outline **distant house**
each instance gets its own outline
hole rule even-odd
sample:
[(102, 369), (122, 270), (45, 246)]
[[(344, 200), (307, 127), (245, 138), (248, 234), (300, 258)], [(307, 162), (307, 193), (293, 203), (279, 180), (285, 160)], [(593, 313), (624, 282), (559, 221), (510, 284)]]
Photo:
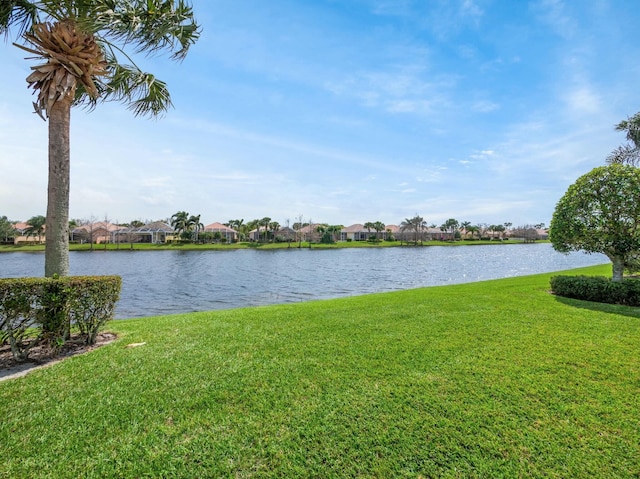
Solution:
[(371, 235), (375, 233), (369, 231), (361, 224), (354, 224), (349, 226), (342, 229), (340, 236), (341, 241), (364, 241), (368, 240)]
[(350, 226), (346, 227), (341, 230), (341, 241), (367, 241), (372, 237), (377, 238), (380, 240), (387, 240), (389, 236), (397, 237), (399, 231), (399, 227), (395, 225), (386, 225), (383, 231), (377, 232), (373, 229), (366, 229), (363, 224), (355, 224)]
[(253, 230), (248, 233), (248, 239), (255, 242), (262, 241), (290, 242), (293, 241), (315, 241), (319, 240), (320, 236), (315, 230), (319, 224), (315, 224), (313, 225), (305, 226), (299, 230), (295, 230), (292, 228), (287, 226), (279, 228), (277, 231), (268, 230), (268, 236), (265, 237), (265, 229), (261, 227)]
[(279, 229), (275, 234), (275, 240), (283, 242), (291, 241), (295, 241), (297, 236), (296, 235), (296, 231), (292, 228), (287, 226)]
[(161, 221), (156, 221), (137, 227), (130, 227), (120, 228), (112, 233), (112, 241), (116, 243), (164, 243), (168, 241), (172, 241), (176, 235), (174, 229), (166, 223)]
[(70, 240), (73, 241), (83, 243), (93, 243), (95, 244), (108, 243), (112, 241), (112, 233), (113, 233), (121, 228), (120, 226), (113, 224), (107, 221), (101, 221), (99, 222), (90, 223), (74, 228), (70, 234)]
[(449, 241), (453, 241), (455, 238), (455, 233), (451, 231), (444, 231), (439, 228), (427, 228), (426, 232), (430, 240)]
[(13, 223), (13, 227), (15, 232), (13, 239), (14, 245), (23, 244), (38, 244), (43, 242), (45, 237), (44, 235), (39, 236), (37, 235), (27, 235), (30, 225), (24, 222)]
[(399, 226), (395, 225), (386, 225), (385, 231), (384, 234), (384, 240), (389, 239), (390, 235), (392, 238), (397, 239), (397, 235), (399, 234), (400, 230)]
[(452, 238), (453, 234), (449, 232), (444, 232), (437, 228), (425, 227), (418, 231), (417, 232), (412, 229), (403, 230), (399, 227), (395, 225), (389, 225), (396, 240), (407, 242), (412, 242), (416, 241), (420, 242), (443, 239), (444, 240)]
[(321, 236), (317, 229), (320, 224), (318, 223), (313, 223), (299, 229), (297, 232), (297, 238), (303, 241), (312, 242), (319, 242)]
[(235, 230), (225, 225), (218, 222), (215, 222), (206, 226), (205, 225), (203, 232), (208, 233), (220, 233), (221, 237), (225, 239), (229, 243), (238, 241), (238, 232)]

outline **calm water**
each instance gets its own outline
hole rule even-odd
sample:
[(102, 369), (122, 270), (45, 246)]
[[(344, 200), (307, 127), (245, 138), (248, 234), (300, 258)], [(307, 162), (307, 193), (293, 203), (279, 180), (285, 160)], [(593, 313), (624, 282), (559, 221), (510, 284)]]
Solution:
[[(605, 256), (576, 253), (565, 255), (555, 252), (549, 243), (544, 244), (482, 245), (459, 247), (394, 248), (315, 250), (297, 248), (267, 251), (245, 250), (216, 251), (115, 251), (71, 252), (71, 275), (117, 274), (123, 278), (123, 289), (116, 313), (116, 318), (124, 318), (292, 302), (357, 295), (369, 293), (485, 280), (562, 270), (609, 262)], [(42, 276), (44, 269), (44, 253), (0, 253), (0, 277)]]

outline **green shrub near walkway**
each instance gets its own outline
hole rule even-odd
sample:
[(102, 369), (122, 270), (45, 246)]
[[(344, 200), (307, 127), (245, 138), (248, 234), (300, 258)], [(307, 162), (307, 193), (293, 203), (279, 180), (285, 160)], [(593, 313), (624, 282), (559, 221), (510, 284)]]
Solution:
[(120, 276), (71, 276), (65, 277), (0, 278), (0, 345), (9, 344), (14, 358), (19, 362), (27, 359), (32, 348), (43, 344), (52, 349), (52, 354), (69, 339), (72, 328), (78, 331), (84, 343), (90, 345), (94, 344), (99, 331), (107, 321), (112, 319), (119, 296), (122, 282)]
[[(634, 478), (640, 470), (640, 310), (631, 307), (583, 302), (549, 294), (549, 274), (305, 303), (111, 322), (110, 328), (121, 336), (116, 343), (0, 384), (0, 477), (261, 477)], [(570, 274), (608, 274), (610, 266), (581, 269)]]

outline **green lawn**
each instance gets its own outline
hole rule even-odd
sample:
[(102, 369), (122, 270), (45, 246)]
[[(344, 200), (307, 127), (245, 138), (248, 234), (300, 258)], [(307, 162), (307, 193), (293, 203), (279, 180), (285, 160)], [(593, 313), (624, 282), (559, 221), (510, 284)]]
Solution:
[[(555, 298), (547, 292), (549, 274), (297, 304), (180, 315), (111, 322), (109, 328), (121, 334), (118, 342), (0, 385), (0, 477), (185, 477), (274, 477), (637, 478), (640, 473), (640, 309)], [(591, 274), (610, 274), (610, 265), (579, 270)], [(147, 342), (143, 347), (125, 348), (128, 343)]]

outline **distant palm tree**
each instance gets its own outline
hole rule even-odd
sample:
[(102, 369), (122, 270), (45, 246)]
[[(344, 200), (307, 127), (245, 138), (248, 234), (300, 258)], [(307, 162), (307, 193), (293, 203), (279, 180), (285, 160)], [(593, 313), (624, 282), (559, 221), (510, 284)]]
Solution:
[(479, 226), (475, 225), (471, 225), (466, 227), (466, 232), (467, 230), (470, 234), (471, 232), (471, 239), (473, 239), (474, 233), (478, 233), (478, 239), (480, 239), (480, 230)]
[(29, 219), (26, 223), (28, 226), (25, 230), (26, 237), (37, 236), (39, 244), (41, 242), (41, 238), (45, 232), (46, 218), (40, 214), (39, 216), (35, 216)]
[(441, 231), (449, 233), (451, 233), (451, 240), (455, 240), (455, 233), (458, 229), (459, 225), (459, 223), (456, 219), (452, 218), (450, 218), (440, 227)]
[(259, 221), (259, 226), (263, 226), (264, 228), (264, 240), (266, 241), (268, 235), (269, 227), (269, 226), (271, 222), (271, 218), (267, 217), (265, 217), (260, 220)]
[(373, 223), (373, 228), (376, 232), (376, 240), (377, 242), (380, 238), (379, 237), (380, 232), (384, 231), (386, 226), (385, 225), (385, 224), (380, 221), (377, 221)]
[(427, 228), (427, 223), (422, 216), (417, 215), (410, 219), (405, 219), (400, 225), (400, 232), (413, 232), (413, 242), (417, 245), (419, 238), (422, 244), (424, 230)]
[(200, 220), (201, 215), (193, 215), (188, 218), (187, 223), (187, 232), (192, 233), (191, 240), (198, 242), (198, 236), (199, 232), (203, 230), (204, 226)]
[(259, 240), (260, 236), (260, 220), (258, 219), (253, 219), (255, 220), (251, 220), (247, 225), (247, 229), (249, 233), (250, 232), (254, 230), (256, 230), (257, 234), (254, 238), (250, 238), (253, 240)]
[(400, 227), (399, 229), (401, 233), (403, 233), (402, 237), (406, 236), (404, 234), (408, 232), (410, 233), (415, 230), (414, 229), (412, 221), (407, 218), (400, 223)]
[(188, 227), (187, 223), (189, 222), (189, 214), (185, 211), (178, 211), (177, 213), (171, 216), (171, 226), (176, 233), (180, 236)]
[(275, 221), (273, 221), (269, 223), (269, 228), (272, 233), (272, 235), (271, 239), (274, 240), (275, 238), (276, 233), (280, 230), (280, 226), (279, 222)]
[[(0, 5), (0, 35), (8, 36), (13, 29), (22, 44), (13, 44), (33, 55), (40, 63), (32, 67), (27, 82), (37, 95), (34, 105), (35, 111), (44, 119), (48, 119), (49, 151), (48, 205), (46, 219), (45, 276), (69, 274), (69, 248), (70, 118), (71, 106), (83, 105), (93, 108), (100, 101), (116, 100), (127, 104), (134, 114), (156, 116), (167, 110), (171, 105), (171, 98), (165, 84), (134, 65), (130, 56), (125, 53), (125, 47), (150, 54), (163, 50), (173, 52), (172, 59), (182, 60), (199, 35), (199, 28), (194, 19), (191, 7), (183, 0), (1, 0)], [(119, 62), (119, 54), (126, 58), (126, 63)]]
[(365, 222), (363, 226), (368, 232), (367, 239), (370, 239), (371, 237), (371, 230), (375, 228), (374, 223), (372, 222)]
[(467, 232), (468, 234), (468, 229), (471, 225), (471, 222), (467, 221), (464, 221), (460, 223), (460, 227), (463, 232), (463, 233), (466, 237)]
[(230, 220), (224, 225), (234, 230), (238, 235), (238, 240), (242, 241), (246, 239), (246, 226), (248, 226), (244, 224), (244, 219), (237, 219), (233, 220)]

